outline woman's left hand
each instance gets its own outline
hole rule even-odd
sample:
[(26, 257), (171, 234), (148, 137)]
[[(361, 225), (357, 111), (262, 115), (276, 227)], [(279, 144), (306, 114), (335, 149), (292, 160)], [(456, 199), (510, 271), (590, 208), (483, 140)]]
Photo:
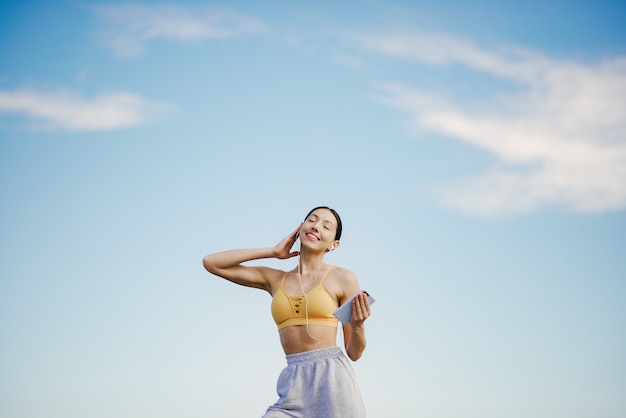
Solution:
[(357, 326), (362, 326), (363, 322), (370, 316), (371, 312), (367, 294), (361, 292), (355, 296), (352, 302), (352, 315), (350, 321), (350, 325), (354, 327)]

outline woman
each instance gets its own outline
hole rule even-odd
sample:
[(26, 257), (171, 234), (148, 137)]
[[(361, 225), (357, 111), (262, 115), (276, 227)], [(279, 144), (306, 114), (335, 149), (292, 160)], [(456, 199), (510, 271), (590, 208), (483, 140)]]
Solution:
[[(323, 259), (324, 253), (335, 250), (339, 246), (342, 229), (341, 219), (334, 209), (323, 206), (310, 211), (303, 223), (274, 247), (232, 250), (208, 255), (203, 259), (204, 267), (210, 272), (240, 285), (262, 289), (272, 295), (272, 314), (278, 327), (280, 341), (287, 359), (287, 366), (278, 378), (277, 391), (280, 399), (266, 411), (264, 418), (292, 417), (339, 418), (362, 418), (366, 414), (352, 367), (340, 348), (336, 345), (338, 322), (332, 313), (353, 297), (351, 321), (343, 325), (344, 345), (348, 357), (355, 362), (360, 358), (366, 346), (364, 322), (371, 313), (367, 295), (360, 292), (357, 278), (351, 271), (326, 264)], [(266, 267), (241, 265), (247, 261), (268, 258), (286, 259), (300, 255), (298, 266), (289, 272)], [(299, 252), (290, 250), (299, 236), (300, 240)]]

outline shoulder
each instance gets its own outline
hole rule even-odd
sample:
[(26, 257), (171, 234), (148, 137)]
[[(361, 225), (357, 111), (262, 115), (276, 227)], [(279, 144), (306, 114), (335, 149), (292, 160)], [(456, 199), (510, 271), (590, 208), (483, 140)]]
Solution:
[(334, 266), (332, 272), (337, 281), (343, 284), (349, 284), (353, 283), (358, 282), (357, 276), (350, 270), (342, 267)]
[(280, 281), (284, 275), (288, 273), (288, 272), (282, 270), (269, 267), (261, 266), (260, 266), (256, 268), (258, 268), (261, 274), (265, 277), (267, 281), (271, 283), (276, 281)]
[(268, 267), (258, 267), (265, 279), (268, 285), (268, 292), (272, 295), (274, 294), (275, 290), (279, 287), (282, 280), (284, 276), (290, 272), (282, 270)]
[(332, 271), (333, 285), (332, 287), (339, 299), (344, 300), (353, 296), (359, 292), (359, 284), (357, 276), (351, 270), (344, 268), (335, 266)]

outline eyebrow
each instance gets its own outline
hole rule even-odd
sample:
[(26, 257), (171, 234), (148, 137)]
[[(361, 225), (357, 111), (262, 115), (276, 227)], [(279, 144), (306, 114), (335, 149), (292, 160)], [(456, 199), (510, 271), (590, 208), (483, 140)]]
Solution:
[[(324, 223), (328, 223), (332, 225), (333, 226), (338, 227), (329, 219), (323, 219), (322, 222)], [(316, 219), (320, 219), (320, 218), (317, 214), (312, 213), (309, 217), (315, 217)]]

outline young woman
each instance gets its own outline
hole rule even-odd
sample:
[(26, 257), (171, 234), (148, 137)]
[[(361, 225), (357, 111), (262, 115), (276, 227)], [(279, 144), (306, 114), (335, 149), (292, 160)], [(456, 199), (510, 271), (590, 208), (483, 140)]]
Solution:
[[(340, 347), (336, 346), (338, 321), (333, 315), (334, 311), (353, 297), (350, 322), (343, 325), (344, 344), (346, 353), (351, 360), (356, 361), (361, 357), (366, 345), (364, 322), (371, 314), (367, 295), (361, 293), (357, 278), (351, 271), (326, 264), (323, 258), (325, 253), (335, 250), (339, 246), (342, 229), (341, 219), (335, 210), (325, 207), (317, 207), (310, 211), (303, 223), (274, 247), (232, 250), (208, 255), (203, 260), (204, 267), (210, 272), (237, 284), (265, 290), (272, 296), (271, 311), (278, 328), (279, 338), (287, 359), (287, 366), (280, 374), (277, 385), (279, 400), (269, 408), (263, 418), (295, 417), (336, 418), (365, 418), (364, 407), (352, 367)], [(268, 258), (286, 259), (300, 255), (297, 267), (287, 272), (267, 267), (242, 265), (247, 261)], [(300, 241), (299, 251), (291, 251), (298, 237)]]

